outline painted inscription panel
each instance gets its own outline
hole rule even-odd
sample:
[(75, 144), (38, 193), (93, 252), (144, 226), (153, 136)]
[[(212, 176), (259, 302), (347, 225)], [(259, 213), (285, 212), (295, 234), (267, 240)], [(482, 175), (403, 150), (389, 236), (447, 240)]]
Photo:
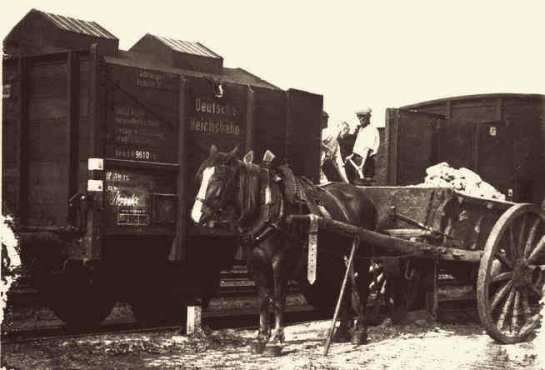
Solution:
[(121, 228), (129, 226), (136, 227), (148, 227), (160, 224), (170, 226), (174, 226), (175, 218), (174, 211), (178, 200), (175, 194), (175, 175), (167, 173), (148, 172), (138, 169), (110, 169), (105, 172), (105, 184), (108, 225), (114, 228)]
[(148, 71), (135, 68), (116, 66), (111, 66), (113, 79), (111, 93), (111, 97), (108, 102), (107, 142), (106, 153), (108, 157), (126, 160), (175, 163), (177, 156), (178, 98), (178, 76), (165, 73)]
[(217, 83), (206, 79), (190, 79), (188, 95), (186, 102), (188, 108), (186, 121), (190, 146), (188, 153), (190, 173), (194, 174), (202, 161), (208, 157), (210, 145), (214, 144), (222, 151), (228, 151), (237, 146), (242, 150), (244, 149), (246, 116), (247, 90), (246, 86), (226, 84), (222, 84), (222, 96), (217, 96)]

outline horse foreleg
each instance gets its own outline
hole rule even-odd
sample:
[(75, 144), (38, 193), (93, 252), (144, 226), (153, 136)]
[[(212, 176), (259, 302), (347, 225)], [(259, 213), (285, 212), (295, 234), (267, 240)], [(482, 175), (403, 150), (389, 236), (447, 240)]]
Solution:
[(271, 333), (270, 324), (270, 307), (271, 299), (270, 288), (268, 283), (266, 274), (263, 272), (255, 272), (254, 277), (258, 295), (259, 324), (259, 328), (256, 342), (254, 346), (254, 352), (261, 353), (265, 348), (266, 343), (269, 341)]
[(280, 259), (273, 264), (274, 295), (273, 307), (275, 318), (275, 328), (272, 337), (272, 342), (277, 343), (283, 343), (285, 339), (284, 328), (284, 315), (286, 300), (287, 282), (288, 282), (286, 269), (283, 262)]
[(357, 315), (356, 321), (352, 335), (351, 342), (356, 345), (365, 344), (367, 343), (367, 317), (366, 313), (369, 290), (369, 260), (359, 261), (357, 268), (358, 273), (358, 277), (352, 276), (352, 306)]

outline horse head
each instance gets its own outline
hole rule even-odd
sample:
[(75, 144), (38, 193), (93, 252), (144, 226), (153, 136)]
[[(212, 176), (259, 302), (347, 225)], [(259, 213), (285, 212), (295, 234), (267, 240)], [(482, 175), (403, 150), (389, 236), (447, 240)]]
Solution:
[(260, 180), (259, 179), (261, 167), (253, 164), (254, 151), (247, 152), (242, 161), (237, 158), (237, 148), (227, 153), (219, 151), (216, 146), (211, 145), (209, 157), (201, 165), (196, 175), (196, 182), (198, 190), (191, 213), (191, 217), (194, 222), (207, 227), (226, 226), (232, 227), (238, 226), (248, 217), (256, 211), (258, 204)]
[(199, 188), (191, 212), (191, 219), (196, 223), (205, 226), (214, 227), (216, 223), (223, 223), (228, 222), (226, 211), (232, 197), (235, 186), (234, 181), (239, 167), (237, 155), (238, 148), (234, 148), (231, 152), (226, 153), (220, 152), (216, 146), (212, 145), (210, 149), (209, 157), (202, 162), (196, 174), (195, 182)]

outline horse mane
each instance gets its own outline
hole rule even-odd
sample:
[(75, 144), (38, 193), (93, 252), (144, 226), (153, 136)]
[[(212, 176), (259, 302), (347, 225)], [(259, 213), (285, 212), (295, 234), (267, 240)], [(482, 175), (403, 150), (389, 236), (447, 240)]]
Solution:
[(239, 180), (238, 204), (240, 211), (239, 223), (244, 223), (259, 210), (261, 190), (261, 186), (263, 175), (262, 176), (263, 169), (258, 164), (246, 163), (240, 161), (239, 164), (238, 174)]

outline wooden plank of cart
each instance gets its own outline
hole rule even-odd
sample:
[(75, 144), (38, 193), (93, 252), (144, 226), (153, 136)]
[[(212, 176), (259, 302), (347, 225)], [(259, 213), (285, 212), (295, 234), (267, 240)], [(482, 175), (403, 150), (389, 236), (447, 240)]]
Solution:
[[(437, 261), (440, 267), (456, 277), (472, 277), (474, 285), (476, 278), (478, 312), (482, 324), (491, 337), (502, 343), (514, 343), (522, 341), (532, 334), (539, 325), (540, 317), (540, 302), (543, 298), (545, 287), (545, 214), (536, 204), (518, 203), (474, 197), (445, 188), (399, 187), (366, 187), (364, 189), (377, 207), (379, 218), (378, 232), (326, 218), (318, 217), (318, 227), (340, 233), (374, 246), (377, 255), (405, 255)], [(303, 227), (310, 224), (310, 216), (290, 216), (289, 223), (298, 223)]]

